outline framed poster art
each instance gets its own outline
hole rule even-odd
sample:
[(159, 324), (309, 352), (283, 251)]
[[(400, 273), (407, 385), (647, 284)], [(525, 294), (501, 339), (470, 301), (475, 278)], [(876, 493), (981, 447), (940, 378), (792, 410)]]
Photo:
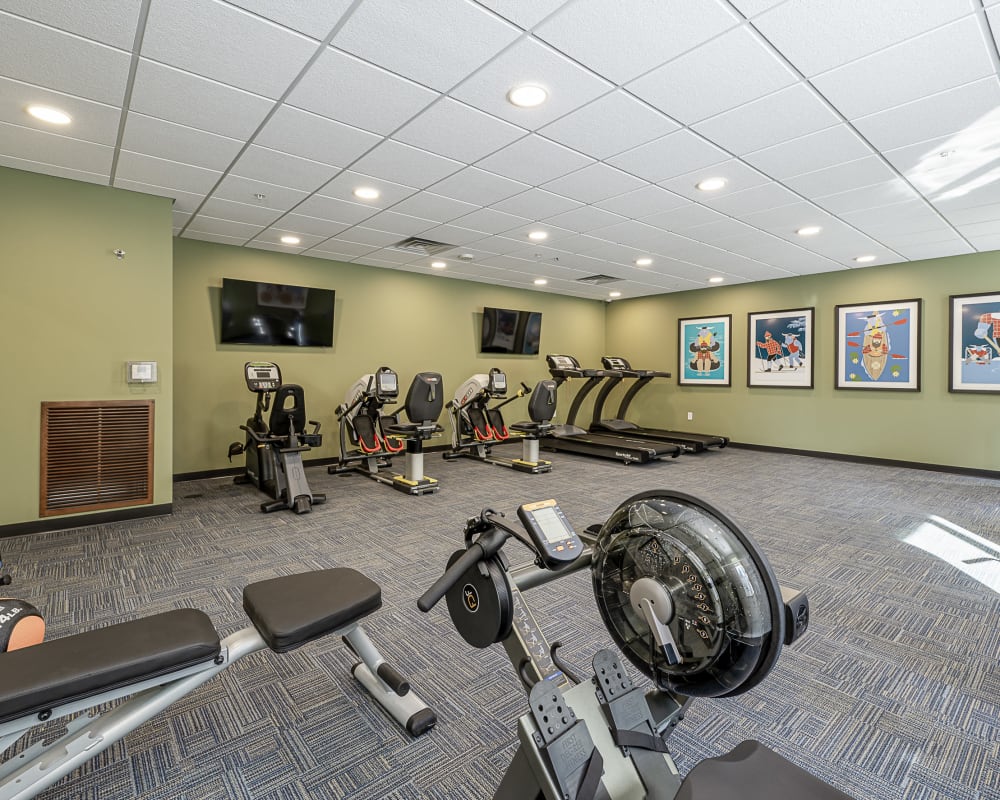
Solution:
[(920, 321), (921, 299), (912, 299), (851, 305), (839, 305), (835, 307), (836, 327), (836, 366), (835, 387), (841, 389), (895, 390), (920, 391)]
[(731, 386), (731, 315), (679, 319), (679, 358), (678, 381), (681, 385)]
[(814, 308), (748, 313), (748, 364), (747, 387), (813, 388), (814, 372), (814, 349), (813, 330)]
[(949, 337), (949, 392), (960, 392), (1000, 393), (1000, 291), (985, 294), (950, 296)]

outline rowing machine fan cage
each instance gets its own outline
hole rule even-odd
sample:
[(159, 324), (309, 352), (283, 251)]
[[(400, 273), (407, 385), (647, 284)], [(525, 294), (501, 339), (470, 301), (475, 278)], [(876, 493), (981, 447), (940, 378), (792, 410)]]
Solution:
[[(613, 639), (628, 659), (662, 689), (693, 697), (721, 697), (743, 693), (759, 683), (773, 667), (782, 647), (784, 619), (780, 588), (764, 554), (749, 536), (716, 509), (693, 497), (673, 491), (649, 491), (628, 498), (615, 511), (599, 531), (592, 566), (593, 587), (600, 613)], [(635, 585), (645, 578), (640, 587), (655, 586), (669, 612), (661, 621), (673, 638), (680, 661), (672, 663), (655, 638), (645, 615), (636, 609)]]

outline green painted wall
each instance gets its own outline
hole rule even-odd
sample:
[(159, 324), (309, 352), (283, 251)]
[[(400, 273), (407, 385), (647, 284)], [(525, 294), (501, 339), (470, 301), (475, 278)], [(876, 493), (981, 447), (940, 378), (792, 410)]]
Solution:
[[(605, 303), (421, 274), (375, 268), (262, 250), (180, 239), (174, 241), (174, 299), (175, 411), (174, 468), (177, 474), (230, 467), (226, 457), (227, 445), (244, 437), (239, 427), (253, 411), (254, 399), (243, 381), (243, 363), (249, 360), (273, 360), (280, 365), (284, 381), (304, 386), (308, 418), (321, 421), (325, 444), (308, 455), (316, 459), (338, 455), (335, 409), (358, 376), (386, 365), (398, 372), (403, 394), (416, 371), (440, 371), (448, 398), (472, 374), (497, 366), (505, 371), (512, 386), (522, 381), (530, 385), (547, 376), (544, 353), (570, 351), (589, 361), (598, 360), (604, 349)], [(330, 348), (258, 347), (219, 343), (219, 299), (223, 277), (335, 289), (334, 347)], [(543, 313), (541, 353), (538, 357), (482, 355), (478, 353), (482, 307), (493, 306), (538, 311)], [(525, 401), (515, 401), (505, 413), (509, 421), (527, 418)], [(447, 417), (440, 421), (451, 435)], [(432, 445), (449, 441), (444, 438), (431, 441)], [(565, 415), (568, 399), (560, 405)]]
[[(670, 370), (674, 378), (652, 382), (636, 398), (631, 415), (639, 424), (727, 434), (739, 442), (989, 470), (1000, 470), (1000, 396), (948, 393), (948, 295), (1000, 291), (1000, 256), (995, 252), (726, 287), (720, 287), (612, 303), (607, 314), (607, 346), (610, 354), (625, 356), (637, 368)], [(834, 390), (834, 309), (835, 305), (919, 298), (923, 299), (921, 392)], [(815, 389), (747, 388), (748, 313), (815, 306)], [(733, 387), (678, 387), (678, 318), (729, 314), (733, 314)], [(608, 408), (617, 408), (621, 388), (609, 400)], [(694, 411), (694, 422), (686, 421), (687, 411)]]
[[(3, 350), (9, 381), (5, 393), (4, 457), (0, 462), (0, 484), (4, 486), (0, 525), (38, 520), (40, 471), (40, 405), (42, 401), (148, 398), (155, 399), (154, 504), (170, 503), (172, 498), (172, 289), (171, 202), (166, 199), (0, 167), (0, 261), (2, 268), (0, 307), (5, 346)], [(126, 360), (159, 361), (159, 384), (133, 388), (125, 383)], [(118, 260), (111, 252), (118, 247), (126, 251), (125, 260)]]

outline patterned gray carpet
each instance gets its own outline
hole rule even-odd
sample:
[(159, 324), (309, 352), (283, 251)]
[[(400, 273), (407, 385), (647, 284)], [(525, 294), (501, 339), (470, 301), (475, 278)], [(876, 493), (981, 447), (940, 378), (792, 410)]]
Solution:
[[(174, 516), (14, 538), (0, 543), (18, 593), (43, 608), (53, 637), (186, 605), (206, 610), (223, 636), (248, 624), (241, 609), (241, 588), (250, 581), (315, 568), (352, 565), (383, 585), (384, 607), (365, 624), (386, 656), (404, 670), (441, 719), (435, 731), (413, 742), (387, 718), (347, 673), (353, 659), (339, 640), (324, 639), (287, 654), (259, 653), (244, 659), (43, 795), (48, 798), (224, 800), (230, 798), (489, 799), (514, 750), (514, 720), (524, 711), (525, 698), (500, 647), (473, 651), (456, 634), (442, 606), (427, 616), (416, 611), (415, 598), (437, 577), (460, 540), (464, 520), (488, 504), (511, 514), (519, 503), (554, 496), (579, 527), (605, 519), (619, 502), (641, 489), (670, 488), (696, 494), (728, 513), (764, 547), (783, 583), (808, 589), (813, 611), (811, 627), (761, 686), (734, 699), (696, 701), (670, 742), (682, 772), (748, 738), (756, 738), (859, 800), (1000, 800), (1000, 481), (731, 449), (642, 467), (554, 454), (552, 473), (535, 477), (469, 461), (445, 462), (429, 454), (426, 471), (443, 482), (439, 495), (410, 498), (360, 476), (329, 476), (322, 467), (308, 470), (314, 491), (326, 491), (329, 501), (309, 515), (258, 513), (259, 493), (223, 478), (176, 484)], [(527, 594), (550, 640), (563, 640), (567, 659), (585, 671), (595, 649), (611, 644), (594, 607), (587, 575), (579, 574)], [(525, 561), (524, 551), (510, 547), (513, 560)]]

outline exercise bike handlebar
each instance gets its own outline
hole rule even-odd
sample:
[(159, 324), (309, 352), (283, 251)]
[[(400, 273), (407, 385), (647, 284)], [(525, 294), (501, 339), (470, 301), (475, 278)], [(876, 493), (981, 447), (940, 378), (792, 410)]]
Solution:
[(496, 554), (510, 537), (509, 533), (495, 527), (491, 527), (469, 546), (468, 550), (461, 556), (422, 594), (417, 603), (418, 609), (422, 612), (429, 612), (460, 579), (467, 570), (479, 562), (487, 560)]

